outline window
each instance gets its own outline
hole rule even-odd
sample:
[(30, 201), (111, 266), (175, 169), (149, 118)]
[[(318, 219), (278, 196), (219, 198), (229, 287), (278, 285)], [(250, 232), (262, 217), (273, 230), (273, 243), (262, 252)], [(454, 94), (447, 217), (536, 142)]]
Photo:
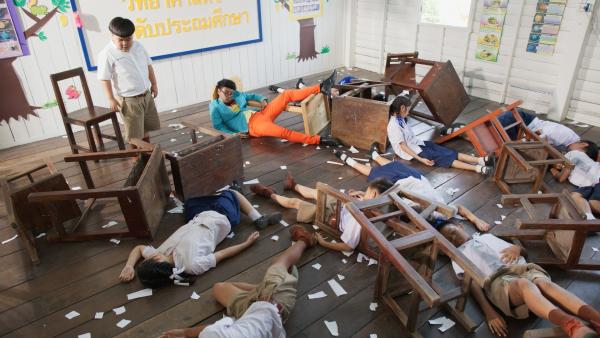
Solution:
[(461, 27), (468, 27), (469, 25), (470, 12), (471, 8), (471, 0), (421, 0), (421, 23), (434, 24)]

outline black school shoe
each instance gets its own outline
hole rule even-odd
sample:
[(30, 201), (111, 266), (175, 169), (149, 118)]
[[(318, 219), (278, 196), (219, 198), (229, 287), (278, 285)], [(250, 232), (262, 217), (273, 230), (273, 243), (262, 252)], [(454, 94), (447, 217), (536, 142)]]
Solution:
[(280, 212), (276, 212), (271, 214), (263, 215), (258, 219), (253, 222), (253, 224), (257, 229), (261, 230), (265, 229), (268, 225), (271, 225), (279, 223), (282, 219), (282, 215)]
[(295, 86), (296, 89), (300, 89), (300, 85), (306, 86), (303, 81), (303, 78), (299, 78)]
[(341, 141), (335, 138), (331, 137), (326, 137), (322, 136), (321, 135), (319, 144), (322, 145), (326, 146), (337, 147), (342, 146), (342, 145)]
[(379, 153), (379, 149), (380, 143), (378, 142), (373, 142), (370, 147), (370, 149), (367, 157), (371, 160), (373, 160), (372, 156), (373, 152), (375, 152)]
[(328, 97), (329, 97), (331, 93), (331, 89), (335, 84), (335, 80), (337, 75), (337, 71), (335, 69), (333, 72), (328, 78), (324, 79), (320, 85), (320, 91)]
[(496, 162), (496, 154), (493, 152), (492, 152), (484, 157), (485, 164), (486, 166), (490, 166), (493, 168), (495, 168)]
[(274, 85), (270, 85), (269, 88), (270, 91), (277, 93), (279, 93), (279, 89), (283, 89), (282, 88)]

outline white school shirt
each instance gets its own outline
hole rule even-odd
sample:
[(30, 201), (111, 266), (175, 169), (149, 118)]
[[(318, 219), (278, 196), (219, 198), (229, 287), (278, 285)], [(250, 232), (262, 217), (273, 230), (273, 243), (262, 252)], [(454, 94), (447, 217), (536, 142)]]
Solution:
[(422, 150), (420, 146), (422, 146), (425, 144), (423, 141), (416, 137), (407, 122), (402, 128), (399, 124), (396, 117), (392, 116), (388, 123), (387, 130), (388, 138), (391, 144), (395, 154), (401, 158), (406, 160), (410, 160), (414, 157), (402, 151), (400, 145), (403, 141), (415, 154), (419, 154)]
[(198, 338), (286, 338), (286, 333), (282, 321), (276, 306), (268, 302), (258, 301), (251, 304), (242, 317), (236, 320), (230, 317), (224, 317), (213, 324), (208, 326), (199, 334)]
[(98, 56), (98, 61), (97, 78), (100, 80), (111, 80), (114, 89), (117, 95), (123, 97), (130, 97), (142, 94), (148, 90), (151, 86), (148, 67), (152, 62), (147, 52), (141, 44), (134, 40), (129, 52), (124, 52), (118, 49), (111, 40), (102, 50)]
[(535, 132), (540, 130), (542, 138), (546, 138), (549, 144), (555, 147), (566, 147), (572, 144), (580, 141), (580, 137), (571, 129), (561, 124), (552, 121), (542, 120), (536, 117), (527, 125), (528, 128)]
[(164, 242), (157, 249), (151, 246), (147, 246), (142, 250), (142, 255), (145, 259), (159, 252), (165, 255), (173, 254), (174, 264), (177, 269), (184, 268), (184, 272), (195, 275), (199, 275), (216, 266), (216, 259), (213, 253), (216, 247), (227, 235), (231, 231), (231, 226), (226, 216), (214, 211), (206, 211), (197, 215), (190, 221), (178, 229)]
[(342, 234), (341, 233), (340, 239), (354, 250), (357, 247), (360, 241), (361, 227), (360, 225), (348, 210), (344, 207), (340, 213), (340, 217), (339, 228)]
[[(503, 266), (508, 265), (501, 261), (501, 251), (513, 245), (491, 234), (485, 234), (481, 235), (476, 233), (473, 238), (462, 245), (458, 248), (470, 261), (482, 271), (486, 278), (490, 276)], [(462, 279), (465, 271), (457, 264), (453, 260), (452, 266), (458, 278)], [(519, 257), (513, 264), (527, 264), (526, 260), (520, 255)]]
[(575, 166), (571, 172), (569, 178), (569, 182), (578, 187), (592, 186), (600, 182), (600, 164), (592, 159), (583, 152), (578, 150), (573, 150), (564, 155), (568, 160), (572, 162)]
[(427, 178), (423, 176), (419, 179), (412, 176), (406, 178), (398, 180), (393, 184), (401, 187), (406, 190), (416, 193), (423, 196), (433, 198), (435, 201), (444, 203), (444, 200), (440, 193), (436, 191)]

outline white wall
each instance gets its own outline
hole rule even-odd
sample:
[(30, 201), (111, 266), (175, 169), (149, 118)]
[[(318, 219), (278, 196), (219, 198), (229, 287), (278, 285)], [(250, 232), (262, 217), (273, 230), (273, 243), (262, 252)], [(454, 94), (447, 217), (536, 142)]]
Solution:
[[(263, 0), (261, 4), (263, 33), (263, 42), (259, 43), (162, 60), (154, 63), (159, 89), (159, 96), (156, 101), (159, 111), (166, 111), (179, 107), (208, 100), (215, 82), (224, 77), (237, 76), (242, 79), (245, 91), (309, 74), (325, 71), (341, 65), (344, 61), (344, 27), (347, 2), (340, 0), (326, 1), (324, 15), (316, 19), (315, 41), (318, 52), (323, 45), (329, 45), (331, 52), (310, 61), (285, 60), (288, 52), (299, 53), (299, 23), (289, 20), (287, 11), (277, 8), (273, 1)], [(70, 13), (67, 13), (70, 23), (65, 27), (60, 26), (57, 16), (42, 28), (49, 40), (43, 41), (33, 37), (28, 40), (32, 55), (19, 58), (13, 63), (31, 105), (38, 106), (55, 99), (49, 78), (50, 74), (77, 67), (85, 67), (80, 43)], [(58, 108), (38, 110), (39, 118), (32, 116), (27, 120), (12, 121), (0, 124), (0, 149), (14, 146), (65, 134)], [(95, 105), (106, 106), (106, 101), (94, 73), (86, 73)], [(25, 27), (30, 27), (34, 22), (22, 14), (22, 21)], [(68, 100), (71, 107), (76, 108), (80, 102)]]
[[(594, 122), (600, 126), (600, 112), (597, 108), (600, 103), (600, 58), (600, 50), (597, 31), (595, 40), (586, 39), (591, 15), (581, 9), (582, 1), (569, 0), (560, 29), (554, 55), (550, 56), (527, 53), (526, 48), (537, 0), (509, 0), (498, 62), (488, 62), (475, 59), (476, 43), (484, 0), (473, 0), (473, 14), (469, 28), (456, 28), (437, 25), (419, 24), (420, 0), (355, 0), (357, 7), (366, 9), (356, 12), (356, 22), (373, 23), (370, 27), (357, 27), (355, 37), (355, 66), (380, 72), (384, 70), (386, 53), (419, 51), (421, 58), (443, 61), (451, 60), (470, 95), (496, 101), (510, 103), (518, 99), (524, 99), (524, 107), (548, 114), (550, 118), (558, 120), (564, 118), (569, 108), (569, 115), (583, 120), (582, 112), (596, 116)], [(416, 69), (419, 75), (423, 75), (427, 68)], [(583, 97), (575, 103), (571, 98)]]

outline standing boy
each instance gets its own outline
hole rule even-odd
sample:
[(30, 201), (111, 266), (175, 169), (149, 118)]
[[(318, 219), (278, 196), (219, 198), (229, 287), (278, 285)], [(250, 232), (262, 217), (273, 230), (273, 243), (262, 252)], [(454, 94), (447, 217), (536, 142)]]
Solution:
[(124, 121), (126, 134), (124, 138), (128, 141), (132, 138), (142, 138), (149, 142), (148, 131), (160, 129), (160, 122), (154, 100), (158, 93), (155, 75), (151, 64), (151, 60), (147, 52), (139, 42), (132, 40), (135, 29), (133, 22), (128, 19), (116, 16), (109, 24), (109, 29), (112, 35), (111, 41), (98, 55), (98, 78), (108, 99), (110, 111), (120, 111)]

